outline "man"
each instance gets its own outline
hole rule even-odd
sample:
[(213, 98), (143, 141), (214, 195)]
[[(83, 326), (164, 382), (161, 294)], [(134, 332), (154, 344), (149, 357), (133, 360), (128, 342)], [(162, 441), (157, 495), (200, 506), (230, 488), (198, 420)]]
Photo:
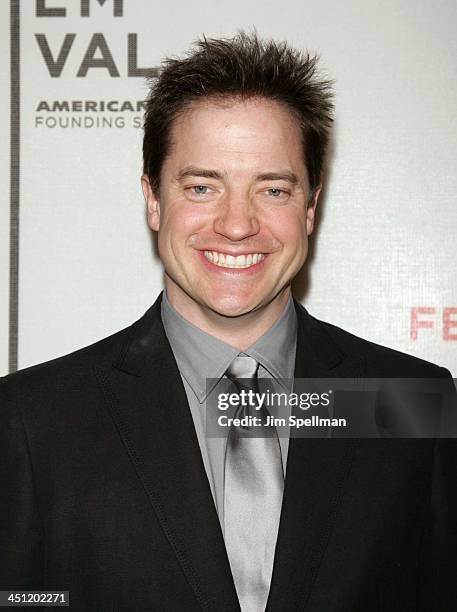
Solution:
[(322, 167), (332, 112), (330, 85), (316, 76), (316, 61), (283, 45), (242, 34), (230, 40), (203, 40), (187, 58), (167, 61), (149, 96), (145, 121), (143, 186), (149, 225), (158, 236), (158, 248), (165, 272), (165, 292), (138, 322), (105, 340), (68, 356), (7, 377), (2, 384), (1, 424), (0, 585), (2, 589), (70, 590), (71, 607), (76, 610), (146, 610), (283, 611), (452, 610), (456, 601), (456, 449), (453, 441), (416, 440), (290, 439), (276, 435), (245, 438), (235, 424), (220, 439), (205, 436), (206, 379), (221, 385), (230, 380), (239, 391), (262, 378), (276, 384), (294, 377), (449, 377), (442, 368), (364, 341), (314, 318), (291, 298), (290, 283), (305, 261), (321, 187)]

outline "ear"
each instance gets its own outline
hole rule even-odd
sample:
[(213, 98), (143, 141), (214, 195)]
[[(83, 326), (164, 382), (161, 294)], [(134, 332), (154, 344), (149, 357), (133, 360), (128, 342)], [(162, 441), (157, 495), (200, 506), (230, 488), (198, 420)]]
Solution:
[(141, 184), (144, 197), (147, 208), (147, 219), (149, 227), (154, 231), (158, 231), (160, 226), (160, 204), (157, 195), (152, 187), (149, 179), (146, 174), (141, 177)]
[(307, 204), (306, 217), (306, 231), (308, 237), (313, 232), (315, 219), (315, 215), (317, 203), (322, 189), (322, 185), (318, 185), (317, 187), (313, 189), (310, 195), (310, 198)]

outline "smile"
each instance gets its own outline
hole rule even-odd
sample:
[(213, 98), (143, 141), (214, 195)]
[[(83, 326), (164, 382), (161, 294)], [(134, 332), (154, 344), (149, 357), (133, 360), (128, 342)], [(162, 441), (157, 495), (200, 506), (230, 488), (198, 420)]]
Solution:
[(251, 254), (234, 256), (213, 251), (204, 251), (204, 255), (207, 260), (218, 266), (228, 268), (248, 268), (258, 263), (264, 259), (265, 255), (261, 253), (253, 253)]

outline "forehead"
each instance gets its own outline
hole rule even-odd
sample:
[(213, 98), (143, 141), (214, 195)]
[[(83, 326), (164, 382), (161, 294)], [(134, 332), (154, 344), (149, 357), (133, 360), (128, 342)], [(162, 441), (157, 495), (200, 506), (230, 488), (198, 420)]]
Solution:
[(304, 171), (302, 137), (298, 121), (292, 111), (280, 102), (263, 98), (212, 98), (194, 101), (175, 119), (170, 134), (170, 145), (167, 163), (176, 164), (218, 165), (227, 170), (244, 167), (247, 171), (251, 166), (271, 166), (271, 171), (280, 167), (290, 166), (295, 172)]

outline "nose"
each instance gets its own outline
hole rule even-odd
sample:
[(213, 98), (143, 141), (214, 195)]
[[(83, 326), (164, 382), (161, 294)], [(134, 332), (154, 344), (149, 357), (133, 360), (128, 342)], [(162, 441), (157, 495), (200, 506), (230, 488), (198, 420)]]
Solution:
[(239, 241), (259, 233), (260, 226), (255, 207), (251, 205), (249, 198), (239, 197), (232, 196), (232, 197), (227, 196), (224, 201), (219, 203), (218, 211), (214, 221), (213, 229), (216, 233), (221, 235), (232, 241)]

